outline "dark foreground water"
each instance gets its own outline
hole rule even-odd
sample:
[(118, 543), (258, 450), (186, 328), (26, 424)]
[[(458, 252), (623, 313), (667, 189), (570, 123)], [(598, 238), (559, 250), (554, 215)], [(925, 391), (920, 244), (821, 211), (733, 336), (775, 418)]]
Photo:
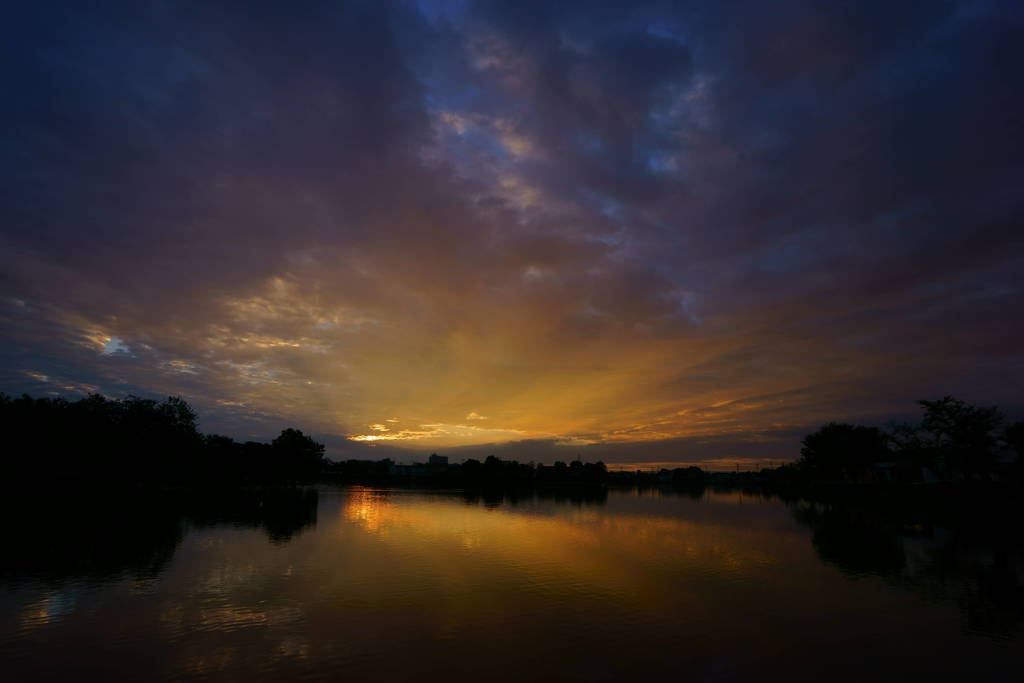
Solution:
[(356, 488), (134, 500), (89, 500), (61, 508), (44, 497), (5, 526), (0, 574), (0, 676), (5, 680), (566, 680), (641, 680), (654, 676), (696, 681), (1018, 680), (1022, 670), (1024, 606), (1020, 539), (900, 520), (837, 506), (770, 500), (737, 493), (591, 492), (511, 496)]

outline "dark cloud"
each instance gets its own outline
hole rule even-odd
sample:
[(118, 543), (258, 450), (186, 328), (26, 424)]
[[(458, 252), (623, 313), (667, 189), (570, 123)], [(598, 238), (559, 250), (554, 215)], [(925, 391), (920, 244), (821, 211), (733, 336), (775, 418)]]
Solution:
[(912, 408), (913, 399), (949, 393), (1024, 410), (1014, 389), (1021, 381), (1021, 221), (1022, 11), (1013, 3), (925, 3), (427, 2), (415, 3), (15, 3), (4, 26), (0, 233), (1, 389), (8, 391), (182, 393), (193, 399), (218, 431), (260, 437), (289, 422), (325, 436), (335, 454), (506, 442), (516, 453), (584, 442), (623, 461), (685, 459), (678, 440), (735, 457), (758, 433), (794, 433), (824, 419), (879, 420)]

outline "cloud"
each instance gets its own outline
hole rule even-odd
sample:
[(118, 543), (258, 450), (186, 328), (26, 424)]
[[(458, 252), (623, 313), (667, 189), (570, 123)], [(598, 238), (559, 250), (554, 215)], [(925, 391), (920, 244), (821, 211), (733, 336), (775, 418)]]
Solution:
[(865, 2), (849, 8), (808, 3), (536, 3), (519, 1), (460, 4), (426, 15), (403, 3), (338, 3), (293, 7), (212, 2), (149, 5), (129, 13), (110, 5), (63, 4), (60, 22), (30, 4), (12, 10), (4, 45), (11, 97), (0, 114), (7, 134), (0, 166), (6, 198), (0, 216), (0, 390), (183, 394), (199, 407), (206, 428), (261, 439), (292, 423), (331, 442), (334, 454), (402, 453), (395, 444), (425, 448), (550, 443), (629, 460), (633, 444), (649, 462), (684, 456), (664, 445), (718, 438), (748, 448), (750, 434), (795, 432), (830, 419), (879, 421), (912, 408), (915, 399), (950, 393), (1020, 411), (1021, 262), (1020, 89), (1011, 87), (1020, 61), (1019, 12), (1009, 7)]

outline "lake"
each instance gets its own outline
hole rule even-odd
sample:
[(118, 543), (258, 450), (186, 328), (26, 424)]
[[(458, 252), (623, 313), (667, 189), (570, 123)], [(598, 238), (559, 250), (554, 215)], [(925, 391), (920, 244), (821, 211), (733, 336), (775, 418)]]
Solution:
[(5, 523), (0, 578), (0, 652), (5, 680), (488, 680), (633, 680), (655, 676), (697, 681), (1009, 680), (1019, 673), (1024, 647), (1024, 563), (1018, 536), (892, 518), (862, 510), (734, 492), (578, 489), (513, 494), (321, 487), (313, 489), (172, 497), (86, 495), (71, 501), (43, 495)]

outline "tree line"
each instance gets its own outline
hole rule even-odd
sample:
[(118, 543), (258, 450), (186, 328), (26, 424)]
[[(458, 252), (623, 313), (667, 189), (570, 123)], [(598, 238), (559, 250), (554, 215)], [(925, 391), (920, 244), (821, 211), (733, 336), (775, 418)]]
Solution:
[(295, 429), (285, 429), (269, 443), (251, 441), (239, 442), (227, 436), (199, 432), (196, 412), (179, 396), (159, 401), (132, 396), (120, 400), (93, 394), (81, 399), (13, 397), (0, 393), (0, 428), (8, 483), (41, 476), (53, 481), (107, 481), (111, 483), (288, 483), (319, 480), (358, 481), (413, 479), (439, 484), (645, 483), (648, 479), (660, 485), (743, 484), (746, 479), (773, 481), (896, 481), (900, 482), (1022, 480), (1024, 453), (1024, 420), (1008, 424), (999, 408), (974, 406), (950, 396), (932, 401), (919, 401), (924, 413), (918, 424), (896, 423), (884, 428), (831, 422), (803, 438), (799, 459), (794, 464), (747, 475), (708, 475), (694, 466), (642, 476), (635, 473), (610, 473), (602, 462), (562, 461), (549, 465), (503, 460), (494, 456), (449, 465), (446, 458), (434, 455), (425, 463), (402, 466), (388, 459), (332, 462), (324, 458), (324, 445)]
[(483, 461), (472, 457), (461, 463), (448, 464), (447, 458), (432, 454), (426, 463), (412, 464), (399, 464), (389, 459), (374, 461), (352, 459), (344, 461), (325, 463), (324, 476), (340, 481), (363, 482), (405, 480), (444, 486), (450, 485), (481, 484), (523, 485), (553, 483), (604, 483), (610, 476), (603, 462), (587, 462), (577, 459), (570, 462), (558, 461), (551, 465), (505, 460), (489, 454)]
[(608, 474), (604, 463), (562, 462), (546, 465), (499, 459), (492, 455), (482, 461), (471, 458), (462, 463), (449, 465), (447, 459), (433, 454), (426, 463), (402, 465), (387, 459), (377, 461), (355, 460), (336, 462), (324, 458), (325, 447), (297, 429), (285, 429), (269, 443), (251, 441), (239, 442), (227, 436), (199, 432), (196, 411), (180, 396), (159, 401), (132, 396), (118, 400), (94, 393), (82, 399), (13, 397), (0, 393), (0, 432), (5, 443), (3, 465), (9, 483), (41, 478), (51, 481), (156, 484), (271, 484), (319, 481), (356, 482), (390, 481), (416, 479), (442, 485), (471, 484), (593, 483), (604, 482)]
[(1024, 420), (1007, 424), (1003, 413), (995, 406), (979, 407), (947, 395), (941, 399), (918, 401), (924, 413), (918, 423), (895, 423), (883, 428), (831, 422), (803, 438), (799, 460), (790, 468), (794, 473), (820, 481), (867, 481), (936, 482), (1017, 480), (1021, 479), (1024, 456)]
[(0, 393), (0, 430), (4, 444), (4, 468), (11, 483), (30, 477), (45, 477), (51, 481), (103, 481), (111, 483), (190, 483), (199, 482), (279, 483), (312, 480), (323, 470), (324, 446), (296, 429), (284, 429), (271, 443), (239, 442), (225, 436), (199, 432), (196, 412), (179, 396), (160, 401), (132, 396), (115, 400), (96, 393), (72, 402), (64, 398), (36, 398), (26, 395), (16, 398)]

